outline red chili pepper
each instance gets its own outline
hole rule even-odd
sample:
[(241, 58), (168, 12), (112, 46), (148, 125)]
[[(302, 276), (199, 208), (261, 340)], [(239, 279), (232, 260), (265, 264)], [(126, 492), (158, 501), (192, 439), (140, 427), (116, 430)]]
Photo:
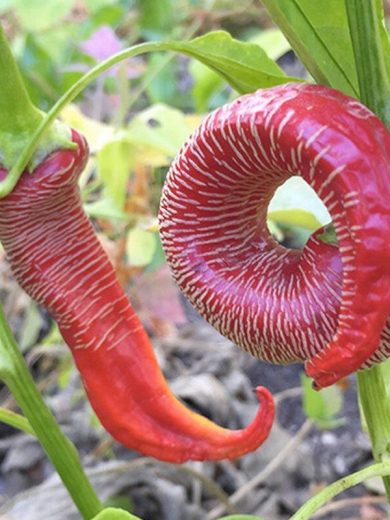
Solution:
[[(326, 87), (303, 84), (289, 84), (243, 96), (210, 114), (184, 146), (171, 167), (162, 197), (160, 219), (163, 244), (176, 281), (199, 312), (224, 335), (254, 356), (274, 363), (306, 362), (306, 369), (318, 388), (330, 385), (347, 374), (386, 359), (390, 353), (390, 135), (378, 118), (356, 100)], [(318, 232), (312, 235), (302, 251), (289, 250), (277, 244), (270, 234), (266, 222), (267, 207), (277, 187), (293, 175), (299, 175), (313, 187), (330, 212), (336, 232), (339, 248), (318, 240)]]
[[(225, 429), (190, 411), (173, 396), (159, 368), (150, 342), (139, 320), (117, 281), (112, 267), (101, 247), (81, 206), (77, 181), (87, 159), (88, 153), (86, 141), (74, 130), (72, 140), (78, 145), (76, 150), (61, 150), (52, 154), (41, 163), (32, 174), (25, 172), (12, 193), (0, 201), (0, 237), (14, 273), (22, 287), (38, 302), (46, 306), (58, 324), (64, 338), (71, 349), (93, 408), (104, 426), (118, 441), (129, 447), (162, 460), (180, 462), (190, 459), (217, 459), (237, 457), (258, 447), (267, 437), (273, 421), (274, 407), (271, 394), (264, 388), (257, 387), (261, 408), (252, 424), (245, 429), (233, 431)], [(0, 172), (0, 178), (4, 178), (8, 173), (3, 168)]]

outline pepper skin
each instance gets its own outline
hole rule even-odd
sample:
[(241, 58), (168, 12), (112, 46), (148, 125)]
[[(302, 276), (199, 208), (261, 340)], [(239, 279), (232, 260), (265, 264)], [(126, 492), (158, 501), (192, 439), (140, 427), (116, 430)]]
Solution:
[[(245, 429), (233, 431), (225, 429), (190, 411), (173, 396), (159, 368), (150, 342), (139, 320), (117, 281), (111, 264), (103, 251), (81, 206), (77, 180), (87, 160), (88, 152), (85, 140), (73, 130), (73, 140), (77, 145), (76, 150), (61, 150), (53, 153), (42, 162), (32, 174), (24, 172), (13, 192), (0, 201), (0, 237), (17, 280), (30, 296), (48, 309), (58, 324), (61, 332), (72, 353), (91, 403), (101, 422), (114, 438), (128, 447), (165, 461), (180, 462), (190, 459), (198, 460), (232, 458), (256, 449), (267, 437), (273, 421), (274, 407), (271, 394), (264, 388), (258, 387), (256, 392), (262, 406), (254, 421)], [(0, 172), (0, 178), (4, 178), (8, 173), (3, 168)]]
[[(325, 387), (356, 370), (384, 360), (390, 355), (390, 135), (378, 118), (359, 102), (327, 87), (304, 84), (288, 84), (243, 96), (210, 114), (182, 148), (170, 169), (163, 192), (160, 211), (160, 222), (163, 245), (173, 274), (179, 286), (199, 312), (221, 333), (254, 356), (275, 363), (306, 362), (306, 372), (314, 379), (316, 388)], [(267, 207), (277, 187), (293, 175), (300, 175), (316, 192), (330, 212), (337, 235), (338, 247), (319, 240), (317, 232), (312, 235), (301, 251), (289, 250), (278, 244), (269, 233), (266, 222)]]

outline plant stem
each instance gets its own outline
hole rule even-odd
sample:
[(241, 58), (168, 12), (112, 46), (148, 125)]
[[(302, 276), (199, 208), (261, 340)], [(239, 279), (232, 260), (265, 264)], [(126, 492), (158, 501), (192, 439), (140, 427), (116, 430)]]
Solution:
[(35, 437), (35, 433), (27, 419), (19, 414), (5, 408), (0, 407), (0, 422), (4, 423), (14, 428), (22, 431)]
[(18, 347), (4, 315), (3, 310), (0, 305), (0, 376), (9, 388), (18, 404), (32, 427), (39, 441), (61, 478), (69, 493), (84, 519), (89, 520), (99, 513), (103, 508), (83, 470), (76, 449), (62, 432), (52, 414), (46, 406), (36, 387)]
[[(385, 385), (380, 364), (369, 370), (363, 371), (357, 373), (358, 389), (360, 401), (372, 446), (372, 450), (374, 458), (377, 462), (383, 461), (389, 458), (390, 454), (389, 448), (390, 444), (390, 405), (387, 398)], [(390, 476), (385, 476), (383, 480), (388, 500), (390, 504)]]
[(39, 124), (43, 120), (44, 116), (32, 103), (30, 99), (18, 68), (16, 64), (3, 29), (0, 24), (0, 75), (1, 79), (0, 84), (0, 132), (10, 134), (16, 136), (27, 131), (33, 131)]
[(382, 478), (390, 474), (390, 461), (387, 461), (369, 466), (361, 470), (344, 477), (325, 488), (310, 499), (289, 519), (292, 520), (307, 520), (311, 518), (314, 512), (318, 510), (323, 505), (329, 501), (338, 494), (370, 478), (381, 476)]
[(346, 7), (358, 79), (361, 101), (369, 108), (390, 128), (390, 89), (389, 80), (386, 69), (382, 43), (380, 36), (380, 27), (382, 15), (382, 9), (381, 2), (377, 0), (346, 0)]
[[(389, 79), (386, 70), (382, 43), (380, 37), (380, 27), (382, 15), (382, 9), (381, 2), (377, 0), (346, 0), (346, 5), (359, 85), (361, 101), (367, 106), (390, 128), (390, 94)], [(362, 371), (357, 373), (358, 389), (361, 404), (372, 446), (373, 455), (376, 461), (382, 461), (390, 456), (390, 406), (387, 398), (383, 372), (380, 365), (368, 370)], [(388, 500), (390, 504), (390, 476), (384, 476), (383, 480)]]

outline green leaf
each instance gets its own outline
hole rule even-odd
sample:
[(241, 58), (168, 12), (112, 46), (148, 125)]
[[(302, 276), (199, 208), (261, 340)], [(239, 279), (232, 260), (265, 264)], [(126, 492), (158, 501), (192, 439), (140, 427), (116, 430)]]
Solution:
[[(192, 89), (192, 94), (194, 98), (197, 112), (206, 112), (210, 107), (212, 97), (217, 95), (224, 88), (224, 83), (221, 76), (197, 60), (193, 60), (190, 65), (190, 71), (194, 81)], [(260, 32), (243, 45), (254, 44), (259, 46), (271, 60), (276, 60), (288, 51), (291, 47), (289, 43), (279, 29), (267, 29)]]
[(137, 227), (130, 231), (127, 238), (126, 251), (130, 265), (138, 267), (144, 267), (151, 263), (156, 247), (156, 243), (154, 233), (144, 229)]
[(240, 93), (247, 93), (252, 92), (259, 88), (265, 88), (292, 81), (300, 81), (299, 79), (287, 77), (279, 66), (267, 56), (265, 52), (257, 44), (242, 42), (234, 39), (227, 33), (223, 31), (215, 31), (187, 42), (169, 42), (169, 48), (184, 53), (198, 60), (219, 74), (236, 90)]
[(115, 508), (106, 508), (91, 520), (143, 520), (123, 510)]
[(344, 419), (337, 417), (342, 408), (343, 403), (342, 390), (336, 385), (317, 391), (313, 390), (311, 379), (302, 374), (301, 379), (303, 390), (303, 406), (306, 416), (314, 421), (320, 429), (328, 429), (336, 427), (343, 423)]
[(350, 95), (357, 97), (359, 93), (353, 51), (348, 26), (344, 0), (284, 0), (263, 0), (263, 3), (268, 10), (274, 21), (283, 32), (309, 72), (318, 83), (330, 85)]

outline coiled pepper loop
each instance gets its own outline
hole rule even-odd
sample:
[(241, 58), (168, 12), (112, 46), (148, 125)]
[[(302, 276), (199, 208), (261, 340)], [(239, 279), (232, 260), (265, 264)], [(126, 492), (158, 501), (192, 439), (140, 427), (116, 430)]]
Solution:
[[(169, 265), (179, 286), (199, 312), (221, 333), (254, 356), (275, 363), (305, 362), (307, 373), (314, 379), (317, 389), (326, 386), (358, 369), (368, 367), (390, 356), (390, 135), (380, 120), (359, 102), (327, 87), (304, 84), (288, 84), (243, 96), (211, 113), (184, 145), (170, 169), (163, 192), (160, 213), (161, 236)], [(301, 251), (289, 250), (278, 244), (270, 234), (266, 224), (267, 207), (277, 187), (293, 175), (299, 175), (314, 189), (329, 211), (336, 231), (338, 247), (319, 240), (320, 231), (313, 234)]]
[[(17, 280), (30, 296), (46, 307), (57, 322), (61, 332), (72, 353), (91, 403), (101, 422), (114, 438), (126, 446), (164, 461), (181, 462), (190, 459), (198, 460), (232, 458), (256, 449), (266, 438), (272, 425), (274, 410), (272, 395), (264, 388), (258, 387), (256, 392), (262, 406), (254, 420), (246, 429), (232, 431), (225, 429), (190, 411), (173, 396), (158, 366), (150, 341), (133, 309), (118, 283), (111, 265), (94, 233), (93, 229), (82, 208), (77, 182), (87, 160), (88, 151), (85, 139), (73, 130), (72, 139), (77, 145), (76, 149), (59, 150), (47, 157), (31, 174), (24, 172), (12, 193), (0, 200), (0, 237)], [(7, 171), (0, 168), (0, 178), (5, 178)]]

